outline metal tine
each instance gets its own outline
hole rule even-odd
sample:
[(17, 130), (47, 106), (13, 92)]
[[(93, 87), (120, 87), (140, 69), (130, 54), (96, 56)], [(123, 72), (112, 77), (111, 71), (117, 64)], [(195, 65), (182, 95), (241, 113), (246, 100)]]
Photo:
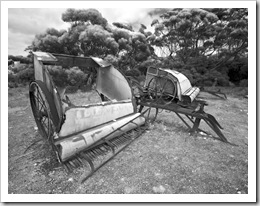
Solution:
[(113, 142), (114, 144), (119, 145), (120, 143), (119, 139), (117, 138), (118, 139), (114, 139)]
[(74, 161), (78, 166), (78, 167), (82, 166), (82, 161), (81, 163), (78, 159), (76, 155)]
[(122, 143), (120, 144), (123, 144), (129, 141), (129, 139), (127, 139), (122, 136), (119, 141)]
[(120, 147), (120, 142), (118, 141), (115, 142), (117, 148)]
[(108, 141), (111, 142), (112, 145), (115, 146), (116, 146), (112, 141)]
[(97, 147), (97, 153), (98, 151), (99, 155), (103, 155), (104, 153), (105, 152), (101, 149), (101, 145), (98, 149)]
[(129, 139), (130, 136), (128, 134), (124, 134), (121, 136), (125, 139)]
[(96, 149), (92, 149), (90, 150), (91, 154), (95, 155), (93, 156), (96, 157), (97, 155), (97, 154), (95, 150)]
[(95, 155), (90, 151), (88, 151), (87, 154), (91, 160), (94, 160), (95, 159)]
[(118, 138), (118, 142), (121, 144), (127, 141), (121, 136)]
[(79, 154), (77, 154), (76, 157), (77, 161), (80, 162), (81, 165), (85, 164), (84, 163), (81, 158)]
[(75, 158), (74, 157), (71, 161), (75, 166), (75, 168), (77, 168), (81, 165), (80, 164), (79, 165)]
[(98, 149), (100, 148), (96, 148), (92, 150), (94, 151), (93, 152), (98, 156), (102, 155), (101, 154), (100, 150)]
[(98, 148), (93, 149), (92, 151), (96, 156), (100, 156), (100, 150), (99, 152)]
[(95, 151), (99, 156), (102, 155), (102, 151), (98, 148), (97, 148), (93, 150), (95, 150)]
[(117, 147), (113, 141), (114, 140), (111, 140), (109, 141), (106, 142), (110, 144), (109, 146), (111, 147), (112, 150), (112, 147), (117, 148)]
[(63, 164), (67, 173), (70, 173), (71, 171), (71, 170), (66, 162)]
[[(109, 158), (103, 162), (98, 166), (95, 168), (95, 172), (96, 171), (104, 165), (109, 161), (112, 159), (124, 149), (128, 147), (136, 138), (134, 139), (127, 144), (121, 148)], [(86, 176), (81, 179), (81, 183), (83, 183), (87, 179), (94, 173), (90, 173), (92, 174)]]
[(102, 145), (100, 148), (102, 151), (103, 152), (105, 153), (109, 151), (109, 149), (104, 146), (106, 145)]
[(70, 160), (68, 160), (68, 163), (72, 168), (76, 168), (75, 164)]
[(121, 135), (120, 138), (123, 139), (129, 139), (129, 136), (131, 136), (127, 133), (125, 133)]
[(80, 152), (85, 155), (90, 159), (92, 160), (93, 159), (92, 154), (91, 155), (89, 151), (84, 151), (86, 152)]
[(108, 151), (112, 150), (111, 149), (107, 144), (104, 144), (103, 147)]
[(100, 156), (104, 155), (107, 151), (104, 147), (103, 145), (99, 147), (98, 150)]
[(90, 150), (91, 155), (92, 153), (93, 159), (93, 160), (96, 159), (97, 155), (93, 150)]
[(108, 151), (103, 145), (100, 147), (100, 150), (102, 154), (100, 155), (105, 155)]
[[(86, 156), (88, 156), (84, 153), (82, 152), (79, 154), (81, 159), (86, 160)], [(89, 158), (88, 157), (88, 159), (89, 159)]]
[(92, 157), (88, 154), (90, 153), (84, 153), (82, 152), (80, 153), (81, 157), (82, 157), (87, 160), (91, 161), (92, 159)]
[(83, 159), (87, 161), (91, 168), (91, 173), (93, 173), (95, 169), (94, 165), (92, 161), (87, 154), (83, 153), (80, 153), (81, 157), (83, 157)]
[(105, 143), (105, 148), (109, 151), (113, 151), (112, 147), (110, 145), (106, 144)]

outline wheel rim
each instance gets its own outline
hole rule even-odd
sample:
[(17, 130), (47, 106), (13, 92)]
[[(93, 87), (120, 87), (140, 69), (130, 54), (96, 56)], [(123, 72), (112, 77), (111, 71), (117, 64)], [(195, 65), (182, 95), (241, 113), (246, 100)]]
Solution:
[(158, 113), (158, 108), (150, 107), (149, 107), (144, 106), (140, 107), (140, 112), (142, 112), (144, 117), (145, 117), (146, 121), (146, 122), (151, 123), (152, 123), (156, 120)]
[(177, 93), (175, 85), (168, 79), (167, 79), (163, 85), (161, 91), (161, 98), (163, 101), (163, 102), (167, 104), (172, 102), (176, 96), (176, 92)]
[(155, 77), (151, 79), (148, 84), (147, 89), (148, 96), (150, 100), (158, 100), (158, 98), (157, 93), (158, 95), (157, 88), (158, 90), (157, 85), (157, 77), (156, 79)]
[(159, 103), (166, 103), (171, 102), (174, 98), (176, 92), (175, 89), (174, 84), (168, 79), (167, 79), (160, 77), (153, 77), (148, 84), (147, 91), (150, 98), (150, 99), (154, 100)]
[(30, 86), (30, 94), (29, 92), (30, 97), (31, 105), (34, 117), (39, 131), (42, 136), (48, 140), (53, 140), (54, 126), (54, 125), (51, 119), (50, 111), (48, 103), (45, 96), (43, 92), (36, 82), (32, 82)]

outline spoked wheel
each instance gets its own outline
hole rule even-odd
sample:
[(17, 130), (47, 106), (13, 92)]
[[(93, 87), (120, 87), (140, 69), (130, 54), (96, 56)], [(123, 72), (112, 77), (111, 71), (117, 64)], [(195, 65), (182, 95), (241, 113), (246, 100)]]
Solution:
[(33, 114), (39, 131), (42, 137), (50, 141), (51, 142), (53, 142), (53, 135), (55, 131), (56, 127), (54, 123), (56, 119), (58, 114), (53, 101), (50, 93), (42, 81), (32, 81), (29, 87), (29, 96)]
[(174, 83), (168, 79), (163, 77), (153, 77), (148, 84), (147, 90), (150, 97), (152, 99), (159, 103), (165, 103), (163, 104), (171, 103), (171, 101), (173, 101), (176, 96), (176, 89)]
[(145, 118), (146, 120), (146, 122), (151, 123), (152, 123), (156, 120), (158, 113), (158, 108), (150, 107), (148, 107), (140, 105), (140, 109), (139, 112), (141, 112)]
[(167, 104), (171, 103), (175, 98), (177, 93), (176, 88), (173, 82), (168, 79), (165, 79), (165, 80), (161, 88), (161, 98), (164, 103)]
[(158, 85), (157, 80), (157, 78), (155, 77), (151, 79), (148, 84), (146, 90), (147, 88), (147, 93), (149, 97), (150, 100), (157, 100), (158, 98), (157, 93), (158, 95), (157, 89), (158, 91), (157, 83)]

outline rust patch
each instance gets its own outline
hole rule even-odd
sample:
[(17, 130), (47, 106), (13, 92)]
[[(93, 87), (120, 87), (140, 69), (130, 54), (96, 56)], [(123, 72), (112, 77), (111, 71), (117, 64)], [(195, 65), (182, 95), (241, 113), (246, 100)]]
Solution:
[(102, 132), (102, 130), (100, 130), (96, 132), (91, 135), (89, 135), (93, 138), (98, 134)]
[(91, 135), (92, 138), (94, 139), (96, 135), (102, 132), (102, 130), (100, 130), (96, 132)]
[(73, 138), (72, 142), (74, 142), (83, 141), (81, 140), (85, 141), (85, 139), (83, 135), (79, 135), (77, 136), (74, 138)]

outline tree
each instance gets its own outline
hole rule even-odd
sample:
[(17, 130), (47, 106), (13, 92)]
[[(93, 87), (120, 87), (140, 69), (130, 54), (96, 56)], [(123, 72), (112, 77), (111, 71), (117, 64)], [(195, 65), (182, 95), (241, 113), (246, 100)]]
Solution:
[(10, 60), (10, 62), (14, 61), (18, 61), (23, 64), (27, 64), (32, 63), (32, 59), (28, 57), (24, 57), (20, 55), (21, 56), (18, 56), (8, 55), (8, 60)]
[(210, 56), (213, 54), (221, 54), (232, 56), (236, 55), (239, 53), (244, 53), (247, 49), (247, 9), (174, 9), (161, 15), (161, 21), (155, 19), (152, 23), (155, 28), (155, 33), (150, 39), (151, 43), (154, 45), (168, 50), (168, 56), (177, 56), (185, 65), (191, 57), (206, 56)]
[(66, 34), (66, 30), (63, 30), (59, 31), (54, 28), (49, 28), (45, 32), (41, 34), (37, 34), (31, 45), (26, 48), (25, 50), (38, 51), (42, 51), (56, 53), (65, 53), (64, 49), (64, 45), (60, 43), (59, 39), (65, 34)]
[(151, 43), (159, 47), (163, 47), (168, 49), (169, 56), (172, 57), (177, 55), (184, 64), (188, 63), (189, 58), (212, 53), (212, 40), (215, 34), (214, 27), (214, 23), (217, 23), (218, 17), (214, 14), (209, 12), (202, 9), (174, 9), (161, 15), (162, 21), (154, 20), (152, 24), (155, 28), (155, 32)]
[(236, 59), (238, 56), (243, 57), (247, 57), (248, 37), (248, 13), (247, 9), (243, 8), (235, 8), (231, 9), (207, 9), (218, 16), (219, 20), (216, 25), (217, 35), (215, 36), (214, 43), (215, 50), (220, 60), (217, 65), (212, 69), (219, 67), (228, 61)]
[(104, 29), (102, 26), (98, 25), (88, 25), (84, 31), (80, 33), (79, 40), (81, 44), (81, 48), (84, 52), (84, 56), (91, 56), (89, 55), (98, 56), (104, 58), (106, 55), (111, 54), (116, 55), (120, 46), (118, 44), (113, 37), (113, 34)]
[[(213, 73), (218, 76), (222, 75), (226, 76), (225, 81), (228, 77), (231, 62), (241, 58), (247, 57), (247, 43), (248, 39), (247, 24), (247, 9), (181, 9), (177, 8), (166, 12), (160, 16), (160, 19), (154, 19), (151, 25), (155, 27), (155, 31), (154, 34), (148, 37), (148, 41), (163, 53), (167, 57), (165, 61), (168, 65), (173, 63), (168, 61), (169, 59), (176, 64), (182, 64), (181, 69), (185, 71), (193, 69), (192, 76), (196, 82), (196, 78), (201, 78), (201, 74), (205, 77), (211, 77)], [(213, 70), (219, 70), (214, 73)]]
[(108, 24), (107, 19), (103, 18), (100, 12), (95, 9), (82, 9), (78, 10), (72, 9), (67, 9), (62, 15), (62, 20), (71, 24), (70, 28), (67, 31), (63, 30), (59, 31), (55, 29), (47, 29), (44, 33), (36, 35), (34, 40), (27, 50), (37, 51), (37, 50), (54, 53), (59, 53), (75, 55), (93, 56), (107, 59), (117, 65), (124, 71), (133, 68), (153, 54), (153, 48), (148, 44), (147, 37), (151, 35), (151, 32), (146, 32), (146, 26), (141, 23), (139, 31), (134, 31), (132, 26), (127, 23), (114, 22), (112, 25)]
[(100, 25), (104, 27), (107, 25), (107, 20), (104, 18), (103, 18), (101, 14), (98, 10), (94, 9), (83, 9), (79, 10), (71, 9), (67, 9), (65, 13), (62, 14), (62, 20), (65, 22), (69, 22), (74, 26), (91, 23), (93, 25)]

